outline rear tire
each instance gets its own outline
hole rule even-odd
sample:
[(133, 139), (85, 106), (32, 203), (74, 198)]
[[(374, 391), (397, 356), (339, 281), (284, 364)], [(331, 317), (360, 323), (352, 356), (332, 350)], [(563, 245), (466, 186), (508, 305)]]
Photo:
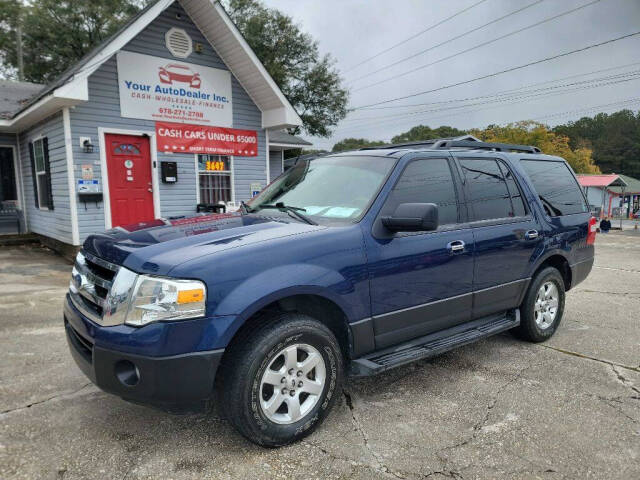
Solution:
[(320, 322), (306, 315), (295, 313), (283, 313), (261, 317), (260, 325), (236, 340), (228, 350), (223, 363), (223, 376), (221, 397), (227, 418), (239, 432), (249, 440), (262, 446), (271, 447), (283, 446), (301, 439), (310, 434), (325, 418), (336, 401), (343, 380), (343, 358), (338, 342), (329, 328)]
[(521, 324), (513, 330), (519, 338), (532, 342), (542, 342), (552, 337), (559, 325), (564, 312), (565, 300), (565, 291), (563, 278), (558, 270), (552, 267), (547, 267), (537, 273), (531, 282), (520, 309), (521, 315)]

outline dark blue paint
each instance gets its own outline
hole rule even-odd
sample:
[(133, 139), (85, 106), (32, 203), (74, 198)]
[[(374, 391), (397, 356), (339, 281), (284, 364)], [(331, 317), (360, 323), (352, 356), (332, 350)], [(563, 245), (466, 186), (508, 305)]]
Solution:
[[(501, 224), (462, 223), (457, 229), (414, 234), (398, 234), (381, 239), (373, 234), (379, 212), (400, 171), (414, 158), (449, 156), (447, 152), (406, 151), (373, 153), (398, 163), (369, 210), (357, 224), (333, 227), (309, 225), (282, 215), (272, 219), (259, 215), (227, 214), (177, 220), (171, 225), (164, 221), (118, 229), (91, 236), (84, 242), (84, 250), (140, 273), (198, 279), (207, 284), (207, 318), (193, 320), (157, 323), (138, 328), (125, 326), (101, 327), (84, 318), (67, 302), (67, 318), (81, 334), (93, 339), (97, 346), (144, 355), (164, 356), (226, 347), (245, 320), (266, 305), (288, 296), (306, 294), (321, 296), (337, 305), (350, 323), (394, 311), (454, 297), (466, 298), (469, 306), (476, 291), (531, 277), (537, 267), (552, 254), (563, 255), (571, 265), (593, 257), (593, 246), (586, 245), (588, 213), (548, 219), (520, 164), (518, 155), (483, 152), (473, 155), (503, 158), (515, 173), (529, 207), (528, 216), (520, 221)], [(465, 251), (454, 255), (445, 248), (448, 242), (462, 239), (466, 245)], [(534, 241), (524, 240), (523, 233), (532, 229), (539, 230), (541, 237)], [(475, 317), (470, 308), (452, 321), (459, 323)]]

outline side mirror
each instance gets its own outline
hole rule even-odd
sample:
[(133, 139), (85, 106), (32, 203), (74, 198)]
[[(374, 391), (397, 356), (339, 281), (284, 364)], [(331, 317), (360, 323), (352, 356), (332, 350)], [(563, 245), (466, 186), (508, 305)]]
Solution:
[(382, 217), (382, 224), (389, 230), (393, 232), (402, 232), (431, 231), (436, 230), (438, 226), (438, 206), (432, 203), (403, 203), (398, 206), (392, 216)]

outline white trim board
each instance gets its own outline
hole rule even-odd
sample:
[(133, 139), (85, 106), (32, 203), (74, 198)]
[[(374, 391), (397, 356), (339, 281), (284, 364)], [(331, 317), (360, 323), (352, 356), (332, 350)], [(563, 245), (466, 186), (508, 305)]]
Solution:
[(75, 182), (75, 172), (73, 154), (73, 149), (69, 108), (65, 107), (62, 112), (63, 116), (63, 124), (65, 147), (67, 175), (69, 194), (70, 215), (72, 239), (72, 245), (76, 246), (80, 245), (79, 226), (77, 206), (77, 200)]
[(125, 129), (106, 127), (98, 127), (98, 136), (100, 156), (101, 178), (103, 194), (103, 201), (105, 221), (105, 229), (112, 229), (111, 208), (109, 190), (106, 143), (105, 140), (105, 134), (113, 134), (137, 136), (148, 136), (150, 145), (150, 155), (154, 211), (154, 218), (161, 218), (160, 196), (158, 174), (158, 164), (155, 135), (155, 131), (146, 131)]

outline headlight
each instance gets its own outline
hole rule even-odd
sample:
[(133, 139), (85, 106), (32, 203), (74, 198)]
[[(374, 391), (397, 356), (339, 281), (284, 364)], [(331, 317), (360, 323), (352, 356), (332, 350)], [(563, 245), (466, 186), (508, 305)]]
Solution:
[(206, 290), (204, 283), (194, 280), (185, 280), (164, 278), (139, 275), (134, 286), (125, 322), (127, 325), (140, 326), (157, 321), (203, 317), (205, 313)]

